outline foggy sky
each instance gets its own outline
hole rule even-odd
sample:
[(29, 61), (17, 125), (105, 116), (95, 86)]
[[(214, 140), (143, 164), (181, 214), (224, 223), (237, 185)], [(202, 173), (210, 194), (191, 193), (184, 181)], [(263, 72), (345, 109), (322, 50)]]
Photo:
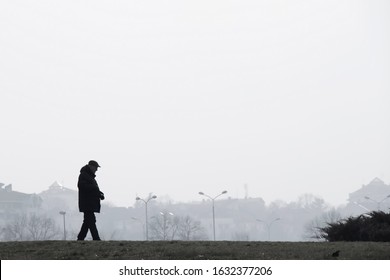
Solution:
[(178, 1), (6, 1), (0, 1), (0, 182), (13, 184), (15, 190), (37, 194), (57, 180), (69, 188), (75, 189), (80, 168), (91, 159), (97, 160), (102, 167), (97, 174), (97, 179), (108, 200), (119, 206), (133, 206), (136, 194), (144, 198), (151, 192), (159, 196), (169, 195), (175, 201), (200, 201), (199, 190), (213, 197), (225, 189), (231, 197), (245, 197), (245, 183), (250, 197), (262, 197), (268, 202), (277, 199), (294, 200), (303, 193), (315, 194), (334, 204), (344, 203), (349, 194), (377, 177), (390, 184), (390, 109), (390, 3), (386, 1)]

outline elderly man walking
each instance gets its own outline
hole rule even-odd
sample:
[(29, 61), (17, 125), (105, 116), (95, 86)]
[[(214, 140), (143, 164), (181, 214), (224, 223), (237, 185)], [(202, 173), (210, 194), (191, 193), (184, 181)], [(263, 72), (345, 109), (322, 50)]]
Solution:
[(84, 213), (84, 219), (81, 228), (76, 240), (84, 240), (89, 230), (90, 230), (93, 240), (101, 241), (96, 225), (96, 218), (94, 213), (100, 213), (101, 206), (100, 201), (105, 199), (103, 192), (101, 192), (95, 179), (96, 175), (95, 174), (100, 166), (96, 161), (90, 160), (88, 164), (81, 168), (80, 173), (78, 180), (79, 198), (79, 211)]

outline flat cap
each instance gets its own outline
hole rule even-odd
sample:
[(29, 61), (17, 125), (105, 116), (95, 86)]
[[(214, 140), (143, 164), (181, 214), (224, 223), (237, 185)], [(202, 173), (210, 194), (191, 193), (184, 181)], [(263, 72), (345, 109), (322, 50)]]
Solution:
[(88, 164), (92, 166), (98, 167), (102, 167), (96, 162), (98, 161), (92, 160), (90, 160)]

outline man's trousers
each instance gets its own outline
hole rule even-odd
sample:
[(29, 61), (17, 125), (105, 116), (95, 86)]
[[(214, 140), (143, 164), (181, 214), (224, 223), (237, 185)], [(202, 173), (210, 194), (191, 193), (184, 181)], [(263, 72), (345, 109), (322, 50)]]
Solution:
[(88, 232), (88, 230), (90, 230), (93, 240), (100, 240), (99, 234), (96, 225), (96, 219), (95, 215), (93, 211), (87, 211), (89, 212), (84, 212), (84, 218), (83, 223), (81, 227), (80, 231), (77, 237), (77, 240), (84, 240)]

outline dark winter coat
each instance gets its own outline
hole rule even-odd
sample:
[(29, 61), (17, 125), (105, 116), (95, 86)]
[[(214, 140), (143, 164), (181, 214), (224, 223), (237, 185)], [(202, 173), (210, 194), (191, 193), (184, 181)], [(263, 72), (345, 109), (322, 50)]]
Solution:
[(88, 165), (81, 168), (80, 173), (78, 180), (79, 198), (79, 212), (86, 212), (90, 211), (94, 212), (99, 213), (101, 208), (100, 200), (104, 198), (104, 194), (101, 192), (95, 179), (96, 175), (92, 171)]

